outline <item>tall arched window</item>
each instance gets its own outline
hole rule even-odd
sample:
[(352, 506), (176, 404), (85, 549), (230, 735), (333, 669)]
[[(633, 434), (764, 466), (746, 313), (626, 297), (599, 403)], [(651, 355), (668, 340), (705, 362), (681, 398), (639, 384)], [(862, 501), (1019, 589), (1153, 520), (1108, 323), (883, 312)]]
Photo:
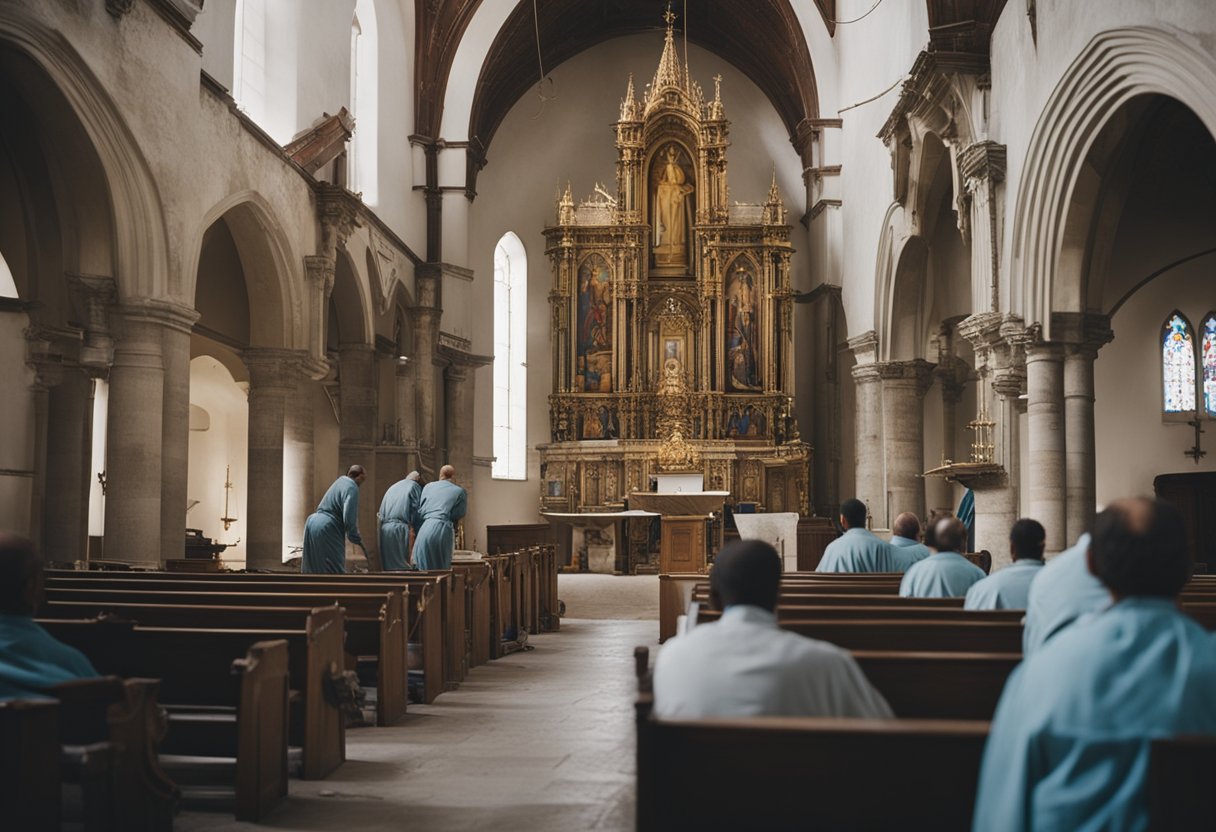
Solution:
[(1203, 396), (1205, 409), (1208, 416), (1216, 419), (1216, 312), (1211, 312), (1204, 318), (1201, 328), (1201, 353)]
[(265, 120), (266, 72), (266, 0), (237, 0), (235, 13), (233, 95), (236, 102), (251, 118), (260, 123)]
[(1163, 408), (1166, 414), (1194, 412), (1196, 408), (1196, 363), (1195, 346), (1192, 326), (1180, 312), (1174, 311), (1167, 319), (1162, 329), (1161, 339), (1163, 390)]
[(362, 193), (364, 204), (377, 205), (378, 119), (378, 43), (374, 0), (358, 0), (351, 27), (350, 92), (350, 111), (355, 119), (355, 129), (350, 146), (348, 175), (351, 191)]
[(492, 477), (498, 479), (525, 480), (527, 475), (526, 411), (527, 403), (526, 351), (527, 315), (527, 267), (526, 256), (522, 243), (514, 233), (508, 232), (497, 243), (494, 258), (494, 335), (493, 454)]

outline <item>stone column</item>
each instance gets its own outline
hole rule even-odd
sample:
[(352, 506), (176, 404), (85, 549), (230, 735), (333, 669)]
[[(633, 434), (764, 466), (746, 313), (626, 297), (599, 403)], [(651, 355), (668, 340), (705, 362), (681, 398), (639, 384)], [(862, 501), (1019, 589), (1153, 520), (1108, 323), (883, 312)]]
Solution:
[(854, 494), (840, 494), (842, 502), (854, 496), (868, 506), (875, 525), (886, 526), (883, 478), (881, 399), (880, 375), (874, 360), (877, 344), (875, 333), (870, 331), (848, 340), (847, 344), (858, 364), (851, 369), (855, 385), (855, 481)]
[(353, 464), (363, 465), (367, 473), (367, 479), (360, 491), (359, 529), (368, 551), (377, 551), (377, 537), (376, 512), (378, 507), (377, 478), (374, 450), (378, 421), (378, 382), (373, 346), (362, 344), (346, 344), (339, 347), (340, 427), (339, 462), (342, 474)]
[(1028, 439), (1028, 515), (1042, 523), (1046, 531), (1046, 549), (1050, 554), (1064, 549), (1067, 534), (1066, 517), (1063, 351), (1060, 345), (1051, 343), (1037, 343), (1027, 349)]
[(107, 426), (106, 484), (104, 551), (105, 559), (128, 562), (144, 568), (158, 568), (162, 563), (161, 510), (164, 369), (162, 361), (162, 319), (149, 305), (128, 304), (118, 308), (119, 339), (115, 346), (113, 365), (110, 372)]
[(190, 336), (193, 323), (200, 317), (192, 308), (167, 306), (162, 310), (164, 323), (161, 331), (164, 378), (162, 434), (161, 518), (161, 551), (164, 558), (184, 558), (189, 454)]
[(395, 370), (395, 411), (398, 442), (403, 443), (417, 442), (417, 422), (415, 402), (416, 384), (413, 359), (401, 355), (396, 361)]
[[(958, 406), (962, 396), (969, 367), (947, 348), (941, 352), (937, 366), (932, 374), (939, 384), (942, 402), (942, 420), (941, 427), (942, 457), (956, 462), (965, 461), (967, 453), (960, 454), (957, 441), (958, 433)], [(943, 479), (935, 479), (926, 485), (928, 509), (953, 509), (953, 490), (949, 482)], [(934, 467), (938, 462), (930, 459), (926, 467)], [(943, 339), (950, 339), (949, 331), (942, 333)]]
[(992, 557), (992, 572), (1013, 562), (1009, 544), (1009, 533), (1016, 518), (1016, 507), (1015, 492), (1010, 486), (1008, 474), (1000, 473), (977, 478), (966, 483), (973, 491), (975, 511), (974, 531), (976, 551), (988, 550)]
[(1070, 545), (1089, 528), (1096, 510), (1096, 495), (1094, 401), (1094, 364), (1099, 348), (1114, 338), (1106, 316), (1056, 313), (1053, 317), (1053, 332), (1064, 343), (1064, 411), (1066, 442), (1066, 485), (1067, 499), (1066, 522), (1066, 542)]
[(449, 456), (438, 463), (446, 462), (456, 467), (458, 480), (469, 491), (473, 478), (473, 410), (475, 370), (463, 364), (451, 363), (445, 371), (445, 442)]
[(292, 351), (276, 349), (249, 349), (242, 356), (250, 375), (248, 402), (248, 459), (246, 521), (245, 535), (247, 569), (281, 569), (285, 550), (283, 533), (284, 513), (284, 459), (286, 416), (289, 398), (295, 393), (298, 374), (297, 354)]
[(53, 501), (45, 507), (42, 519), (43, 536), (41, 550), (45, 560), (63, 562), (85, 560), (87, 551), (89, 479), (90, 472), (92, 429), (92, 381), (80, 371), (66, 373), (62, 382), (50, 391), (49, 423), (47, 427), (46, 492), (53, 495)]
[(882, 425), (885, 469), (885, 513), (888, 529), (893, 517), (904, 511), (911, 511), (922, 517), (926, 515), (924, 473), (924, 396), (932, 382), (934, 365), (922, 359), (909, 361), (885, 362), (877, 365), (882, 388)]
[(958, 153), (958, 170), (970, 202), (969, 223), (971, 242), (971, 273), (973, 308), (986, 312), (999, 310), (999, 248), (997, 243), (999, 226), (998, 204), (996, 198), (996, 188), (1004, 179), (1006, 167), (1006, 146), (989, 140), (969, 144)]
[(420, 266), (416, 271), (416, 284), (418, 304), (414, 309), (414, 366), (417, 438), (420, 446), (432, 451), (436, 443), (436, 381), (435, 362), (441, 310), (438, 306), (441, 273), (438, 267)]
[[(302, 545), (305, 521), (315, 508), (320, 495), (314, 494), (314, 416), (313, 405), (317, 382), (300, 373), (295, 379), (295, 389), (285, 415), (284, 431), (285, 435), (283, 470), (283, 542), (288, 547)], [(302, 360), (306, 355), (300, 352)]]

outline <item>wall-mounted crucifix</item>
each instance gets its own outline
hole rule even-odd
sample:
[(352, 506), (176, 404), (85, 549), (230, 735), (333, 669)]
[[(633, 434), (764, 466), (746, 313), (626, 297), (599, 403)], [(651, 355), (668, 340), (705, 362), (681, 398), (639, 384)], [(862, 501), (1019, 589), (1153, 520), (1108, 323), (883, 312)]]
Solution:
[(1198, 466), (1202, 457), (1206, 456), (1207, 452), (1201, 448), (1201, 436), (1204, 432), (1201, 427), (1202, 421), (1197, 418), (1186, 423), (1192, 426), (1195, 432), (1195, 444), (1183, 453), (1192, 458)]

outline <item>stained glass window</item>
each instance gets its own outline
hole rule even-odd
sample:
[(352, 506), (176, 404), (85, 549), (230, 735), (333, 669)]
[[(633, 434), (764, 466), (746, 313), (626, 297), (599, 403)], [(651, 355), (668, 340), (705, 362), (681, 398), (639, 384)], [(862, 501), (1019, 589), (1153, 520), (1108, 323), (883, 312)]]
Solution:
[(1208, 415), (1216, 417), (1216, 313), (1210, 313), (1204, 320), (1201, 330), (1201, 343), (1203, 394), (1205, 408)]
[(1166, 413), (1182, 413), (1194, 411), (1196, 406), (1196, 370), (1193, 331), (1189, 322), (1180, 314), (1175, 311), (1167, 320), (1162, 331), (1162, 356), (1164, 409)]

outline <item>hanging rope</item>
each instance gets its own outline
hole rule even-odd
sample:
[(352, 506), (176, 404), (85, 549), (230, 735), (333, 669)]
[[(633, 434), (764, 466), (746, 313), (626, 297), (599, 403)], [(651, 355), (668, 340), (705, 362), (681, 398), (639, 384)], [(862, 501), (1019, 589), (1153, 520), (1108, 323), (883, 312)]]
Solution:
[(843, 21), (830, 21), (830, 25), (846, 25), (858, 22), (864, 19), (868, 16), (881, 4), (883, 0), (875, 0), (874, 4), (863, 14), (861, 16), (851, 20)]
[(538, 118), (543, 114), (547, 102), (555, 99), (555, 94), (545, 95), (545, 86), (546, 80), (549, 85), (549, 90), (552, 91), (553, 85), (552, 78), (547, 77), (544, 71), (539, 29), (538, 0), (533, 0), (534, 22), (535, 37), (538, 57), (539, 79), (537, 86), (537, 92), (539, 100), (539, 110), (531, 117), (532, 121)]
[(910, 79), (911, 75), (903, 75), (891, 85), (878, 94), (840, 109), (837, 111), (837, 115), (860, 106), (870, 103), (884, 96), (896, 88), (896, 87)]

